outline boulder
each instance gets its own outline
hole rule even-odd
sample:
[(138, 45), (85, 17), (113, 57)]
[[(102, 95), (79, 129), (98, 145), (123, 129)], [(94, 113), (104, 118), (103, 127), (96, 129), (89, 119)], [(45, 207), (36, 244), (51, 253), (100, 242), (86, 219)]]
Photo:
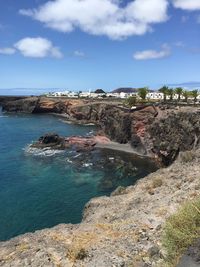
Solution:
[(60, 137), (58, 134), (54, 133), (48, 133), (38, 139), (38, 141), (31, 146), (37, 148), (42, 148), (49, 147), (53, 149), (64, 149), (66, 148), (65, 144), (65, 140), (64, 137)]

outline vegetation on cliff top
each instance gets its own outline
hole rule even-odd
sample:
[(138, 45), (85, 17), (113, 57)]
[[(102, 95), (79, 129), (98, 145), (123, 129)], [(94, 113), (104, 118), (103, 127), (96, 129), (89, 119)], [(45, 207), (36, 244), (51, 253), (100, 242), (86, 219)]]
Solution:
[(169, 264), (169, 266), (176, 266), (177, 263), (180, 257), (186, 250), (196, 239), (200, 237), (200, 197), (193, 201), (189, 201), (182, 206), (178, 211), (167, 220), (164, 228), (163, 245), (165, 247), (167, 254), (167, 261)]

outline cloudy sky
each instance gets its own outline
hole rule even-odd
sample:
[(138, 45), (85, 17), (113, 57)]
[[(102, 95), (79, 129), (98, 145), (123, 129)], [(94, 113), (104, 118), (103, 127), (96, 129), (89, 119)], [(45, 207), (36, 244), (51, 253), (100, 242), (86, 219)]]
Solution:
[(0, 5), (0, 88), (67, 88), (73, 90), (85, 90), (91, 88), (102, 88), (109, 90), (123, 86), (130, 86), (134, 87), (148, 85), (153, 88), (166, 84), (200, 81), (200, 0), (53, 0), (49, 1), (45, 0), (1, 0)]

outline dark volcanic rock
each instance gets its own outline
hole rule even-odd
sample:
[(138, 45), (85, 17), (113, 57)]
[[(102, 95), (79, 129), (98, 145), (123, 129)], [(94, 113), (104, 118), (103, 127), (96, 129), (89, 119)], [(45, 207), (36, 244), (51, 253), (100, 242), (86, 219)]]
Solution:
[(39, 142), (43, 143), (44, 144), (57, 144), (61, 142), (62, 140), (62, 139), (58, 134), (54, 134), (55, 133), (51, 134), (47, 134), (39, 138)]
[(199, 146), (200, 130), (200, 117), (198, 112), (191, 111), (189, 112), (182, 112), (172, 113), (168, 116), (159, 120), (154, 122), (153, 124), (149, 126), (148, 130), (151, 137), (152, 143), (152, 148), (154, 153), (159, 156), (162, 162), (166, 165), (168, 165), (174, 161), (177, 157), (180, 151), (190, 150), (194, 148)]
[(62, 113), (66, 114), (70, 113), (70, 109), (73, 105), (77, 105), (80, 101), (79, 100), (59, 99), (55, 99), (44, 97), (27, 97), (29, 98), (20, 99), (22, 98), (12, 101), (9, 98), (2, 103), (3, 110), (9, 112), (13, 112), (36, 113), (56, 113), (60, 114)]
[(32, 113), (34, 110), (38, 102), (38, 97), (29, 97), (31, 98), (17, 99), (19, 100), (9, 101), (4, 101), (2, 104), (3, 111), (13, 112), (17, 112)]
[(4, 105), (6, 103), (10, 101), (14, 101), (29, 98), (25, 96), (0, 96), (0, 105)]
[(41, 148), (49, 147), (53, 149), (65, 149), (65, 141), (64, 137), (60, 137), (58, 134), (52, 133), (50, 133), (45, 135), (41, 137), (40, 137), (38, 141), (32, 145), (32, 147)]

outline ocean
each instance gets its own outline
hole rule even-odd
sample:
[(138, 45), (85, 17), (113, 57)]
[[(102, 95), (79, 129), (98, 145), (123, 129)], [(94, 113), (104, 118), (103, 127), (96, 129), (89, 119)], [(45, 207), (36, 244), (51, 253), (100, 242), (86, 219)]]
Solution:
[(60, 151), (30, 149), (29, 145), (45, 133), (54, 132), (64, 136), (81, 135), (91, 135), (95, 130), (95, 126), (84, 126), (68, 124), (61, 119), (52, 115), (3, 114), (0, 110), (0, 240), (7, 240), (20, 234), (54, 226), (61, 223), (80, 223), (84, 206), (91, 198), (104, 195), (108, 195), (120, 185), (125, 186), (134, 184), (137, 180), (158, 169), (154, 163), (146, 158), (142, 158), (135, 155), (109, 150), (97, 149), (88, 153), (80, 153), (70, 150), (64, 152)]

